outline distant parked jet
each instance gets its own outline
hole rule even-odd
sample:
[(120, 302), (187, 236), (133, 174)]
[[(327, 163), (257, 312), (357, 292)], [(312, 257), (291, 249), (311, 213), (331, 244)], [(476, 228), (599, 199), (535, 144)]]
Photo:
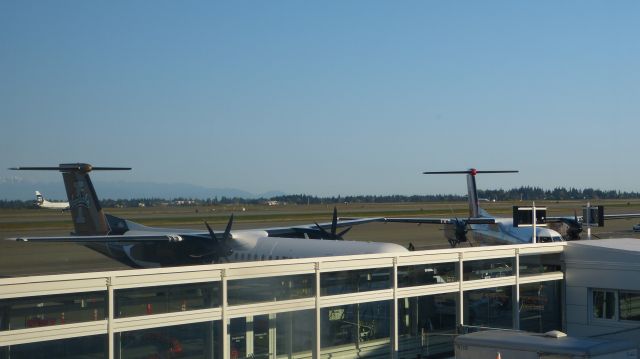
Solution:
[(39, 207), (39, 208), (50, 209), (56, 209), (64, 211), (70, 209), (69, 203), (67, 202), (51, 202), (45, 199), (43, 195), (38, 191), (35, 191), (36, 199), (35, 205)]

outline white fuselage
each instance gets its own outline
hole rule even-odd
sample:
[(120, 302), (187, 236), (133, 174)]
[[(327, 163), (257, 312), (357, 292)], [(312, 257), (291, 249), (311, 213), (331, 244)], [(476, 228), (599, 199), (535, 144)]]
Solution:
[(64, 210), (69, 209), (69, 205), (68, 202), (51, 202), (46, 200), (42, 200), (42, 202), (36, 202), (36, 204), (39, 208), (50, 209)]
[(35, 191), (36, 199), (36, 200), (35, 204), (40, 208), (49, 209), (68, 210), (70, 207), (68, 202), (51, 202), (45, 199), (43, 195), (38, 191)]
[[(233, 262), (256, 261), (333, 256), (384, 253), (406, 253), (409, 249), (393, 243), (338, 240), (331, 240), (279, 237), (269, 237), (267, 232), (262, 230), (240, 230), (231, 232), (232, 255), (220, 258), (222, 262)], [(142, 260), (134, 255), (133, 245), (110, 244), (110, 248), (123, 252), (128, 258), (138, 266), (143, 267), (159, 267), (158, 263)], [(128, 234), (147, 234), (155, 232), (167, 233), (169, 229), (148, 227), (137, 224), (127, 220), (128, 227), (134, 229)], [(191, 230), (181, 230), (181, 233), (187, 233)], [(199, 232), (193, 229), (194, 233)]]
[[(533, 243), (533, 227), (514, 227), (512, 218), (495, 218), (496, 224), (471, 224), (471, 233), (475, 241), (479, 244), (485, 245), (508, 244), (518, 244)], [(536, 243), (551, 242), (558, 242), (563, 241), (562, 236), (556, 231), (540, 226), (536, 228)]]
[(236, 233), (232, 232), (234, 246), (232, 255), (226, 258), (231, 261), (277, 260), (277, 259), (317, 257), (382, 253), (403, 253), (408, 251), (405, 247), (391, 243), (332, 240), (277, 237), (268, 237), (266, 232), (258, 230), (252, 231), (244, 230)]

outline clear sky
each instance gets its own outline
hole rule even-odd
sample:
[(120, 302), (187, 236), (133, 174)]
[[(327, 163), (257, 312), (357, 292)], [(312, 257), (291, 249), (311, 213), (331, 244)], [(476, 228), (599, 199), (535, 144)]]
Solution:
[[(420, 175), (425, 170), (518, 169), (521, 173), (479, 177), (478, 187), (489, 189), (531, 185), (550, 189), (557, 186), (640, 191), (638, 156), (640, 130), (640, 1), (609, 1), (223, 1), (44, 1), (2, 0), (0, 6), (0, 178), (17, 175), (5, 168), (18, 165), (53, 165), (66, 162), (86, 162), (96, 165), (127, 165), (135, 169), (128, 173), (99, 173), (100, 180), (182, 182), (213, 187), (233, 187), (256, 193), (272, 190), (320, 195), (466, 193), (464, 177)], [(56, 181), (60, 174), (28, 172), (19, 176)]]

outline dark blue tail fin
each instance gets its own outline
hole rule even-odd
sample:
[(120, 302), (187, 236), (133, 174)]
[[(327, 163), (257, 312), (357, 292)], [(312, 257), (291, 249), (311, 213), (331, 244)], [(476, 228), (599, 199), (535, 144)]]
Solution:
[(15, 170), (56, 170), (62, 172), (64, 182), (66, 190), (75, 230), (74, 234), (79, 235), (105, 235), (110, 233), (110, 226), (99, 202), (97, 195), (88, 173), (94, 170), (129, 170), (132, 168), (116, 167), (92, 167), (91, 165), (82, 163), (74, 163), (72, 164), (61, 164), (57, 167), (23, 167), (11, 168)]

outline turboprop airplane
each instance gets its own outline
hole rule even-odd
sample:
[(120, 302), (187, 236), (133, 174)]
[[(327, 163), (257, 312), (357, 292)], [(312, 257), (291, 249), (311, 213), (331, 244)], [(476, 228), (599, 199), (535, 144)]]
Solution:
[[(491, 215), (479, 206), (475, 177), (479, 173), (515, 173), (519, 171), (480, 171), (473, 168), (465, 171), (423, 172), (423, 174), (467, 174), (467, 179), (469, 218), (385, 218), (386, 222), (438, 224), (444, 224), (445, 236), (453, 248), (462, 242), (468, 242), (467, 233), (471, 231), (474, 243), (481, 245), (516, 244), (531, 243), (533, 239), (533, 227), (513, 227), (513, 218), (498, 218)], [(539, 226), (536, 229), (536, 242), (550, 242), (563, 241), (561, 234), (554, 230)]]
[(69, 210), (70, 207), (68, 202), (51, 202), (45, 199), (43, 195), (38, 191), (35, 191), (36, 198), (36, 202), (35, 203), (37, 207), (47, 209), (56, 209), (64, 211)]
[[(519, 171), (480, 171), (473, 168), (463, 171), (423, 172), (423, 174), (466, 174), (467, 182), (469, 209), (469, 218), (385, 218), (386, 222), (438, 224), (444, 224), (445, 236), (453, 248), (460, 243), (468, 241), (467, 235), (470, 230), (475, 243), (482, 245), (509, 244), (516, 244), (531, 243), (533, 239), (533, 227), (513, 227), (513, 218), (499, 218), (491, 215), (479, 206), (475, 177), (477, 174), (500, 173), (515, 173)], [(580, 239), (580, 234), (583, 229), (584, 217), (576, 215), (572, 216), (558, 217), (547, 217), (543, 220), (549, 227), (536, 226), (536, 242), (555, 242)], [(616, 214), (602, 215), (605, 220), (640, 217), (638, 213), (632, 214)]]
[(198, 230), (148, 227), (128, 220), (104, 213), (89, 175), (90, 171), (113, 170), (131, 170), (124, 167), (95, 167), (81, 162), (50, 167), (17, 167), (12, 170), (54, 170), (62, 173), (70, 206), (75, 232), (68, 236), (48, 237), (27, 237), (9, 238), (13, 240), (29, 242), (66, 242), (84, 245), (128, 265), (135, 267), (153, 267), (228, 262), (362, 254), (408, 252), (406, 248), (395, 244), (340, 240), (350, 227), (337, 233), (337, 228), (383, 220), (382, 218), (369, 218), (347, 221), (338, 221), (335, 208), (332, 223), (245, 230), (232, 230), (233, 214), (229, 219), (224, 232), (216, 232), (205, 221), (206, 231)]

